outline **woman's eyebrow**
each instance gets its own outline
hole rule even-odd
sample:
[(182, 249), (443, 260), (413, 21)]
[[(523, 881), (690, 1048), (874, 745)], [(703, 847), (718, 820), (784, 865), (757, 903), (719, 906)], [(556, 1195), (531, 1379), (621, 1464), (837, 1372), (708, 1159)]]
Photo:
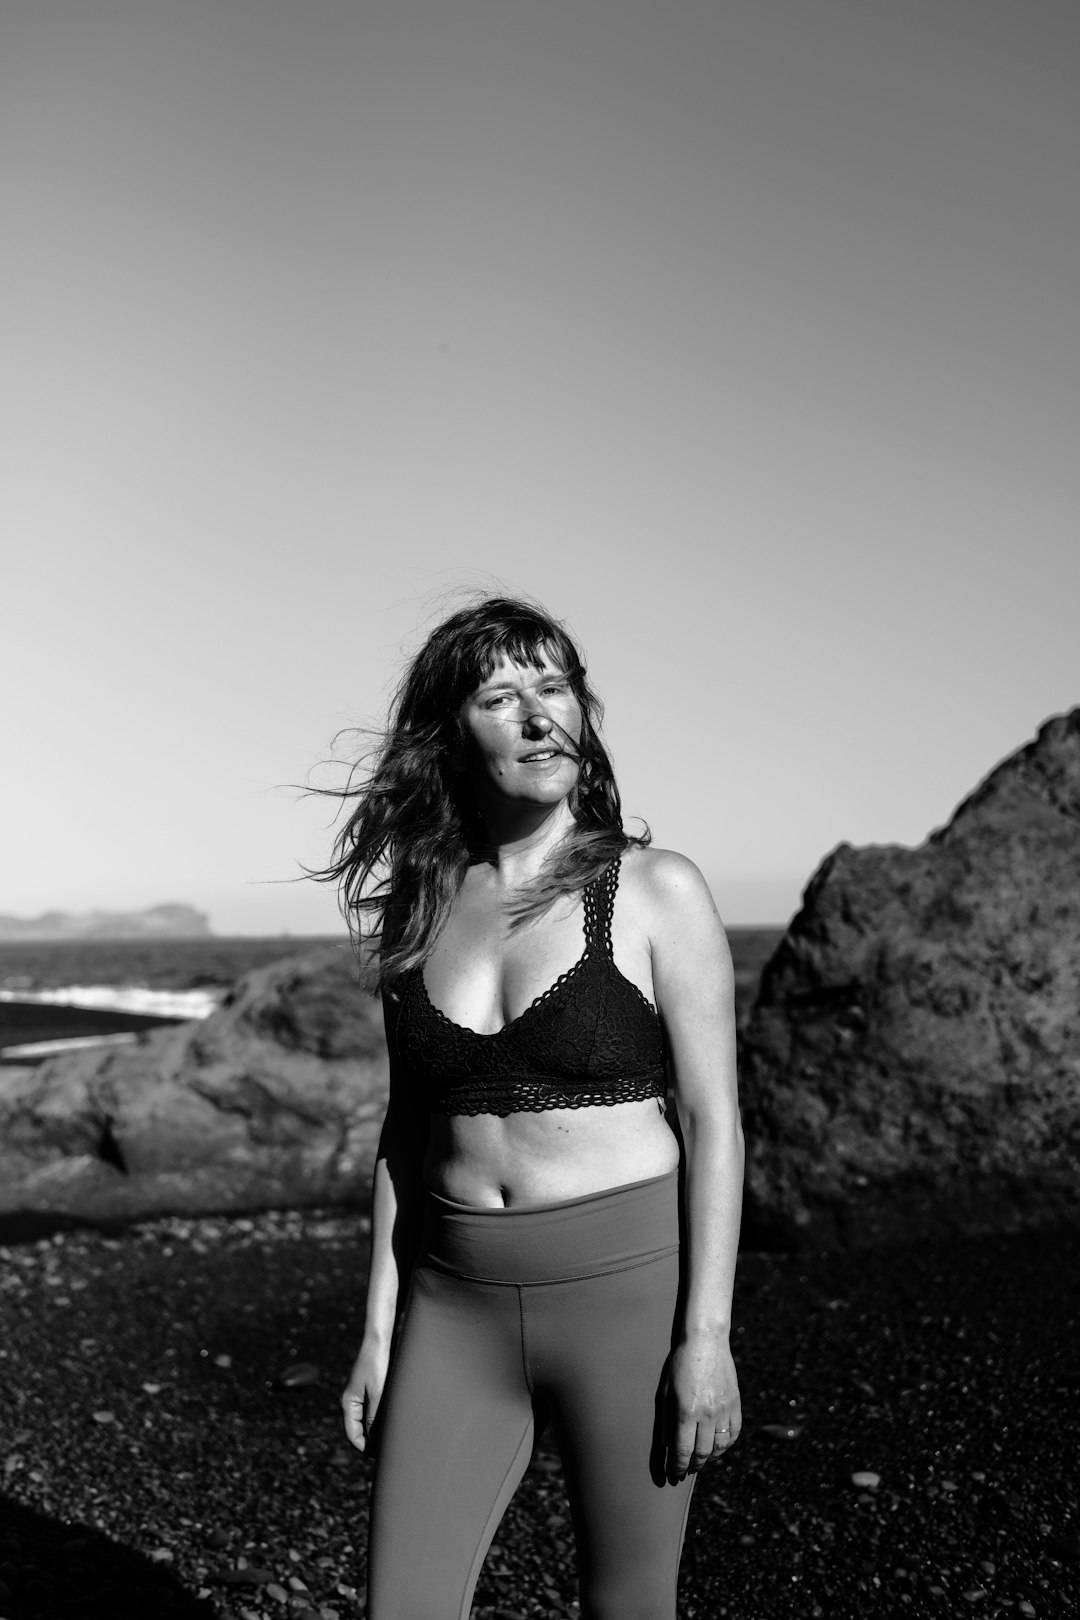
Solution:
[(555, 668), (536, 672), (537, 679), (531, 683), (520, 679), (516, 681), (501, 679), (481, 685), (477, 690), (477, 695), (482, 695), (499, 691), (516, 689), (518, 686), (531, 684), (536, 685), (544, 684), (554, 681), (561, 681), (567, 678), (565, 671)]

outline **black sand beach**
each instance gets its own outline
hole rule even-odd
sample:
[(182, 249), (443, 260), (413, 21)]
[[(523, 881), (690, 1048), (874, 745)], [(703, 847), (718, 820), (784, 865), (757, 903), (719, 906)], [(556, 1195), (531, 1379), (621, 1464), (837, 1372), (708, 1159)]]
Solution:
[[(363, 1215), (309, 1213), (151, 1223), (117, 1236), (71, 1231), (1, 1250), (0, 1408), (4, 1476), (0, 1507), (0, 1615), (9, 1620), (312, 1616), (341, 1620), (363, 1613), (364, 1513), (370, 1466), (343, 1443), (336, 1399), (359, 1335), (367, 1228)], [(737, 1293), (736, 1346), (745, 1400), (746, 1432), (728, 1460), (707, 1470), (697, 1488), (684, 1559), (680, 1613), (684, 1620), (975, 1614), (1062, 1617), (1080, 1613), (1080, 1470), (1077, 1466), (1080, 1318), (1074, 1235), (975, 1240), (855, 1256), (742, 1255)], [(475, 1620), (576, 1614), (569, 1524), (555, 1455), (542, 1446), (489, 1555), (476, 1596)]]

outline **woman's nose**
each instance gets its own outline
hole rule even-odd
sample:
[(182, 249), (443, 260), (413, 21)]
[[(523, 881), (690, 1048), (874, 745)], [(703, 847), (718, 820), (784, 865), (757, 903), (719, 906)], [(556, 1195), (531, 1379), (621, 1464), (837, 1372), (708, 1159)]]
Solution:
[(547, 735), (552, 729), (553, 721), (539, 708), (532, 708), (523, 718), (523, 729), (528, 735), (535, 736)]

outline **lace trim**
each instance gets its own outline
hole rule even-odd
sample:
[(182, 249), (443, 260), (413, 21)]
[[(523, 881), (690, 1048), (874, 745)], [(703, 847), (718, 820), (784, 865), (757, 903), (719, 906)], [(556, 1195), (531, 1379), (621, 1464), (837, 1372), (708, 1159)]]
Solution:
[(593, 920), (594, 928), (598, 923), (600, 930), (599, 943), (608, 959), (613, 961), (612, 925), (616, 893), (618, 888), (621, 869), (621, 855), (616, 857), (603, 874), (598, 888), (602, 888), (604, 899), (603, 912), (599, 912), (594, 899), (593, 908)]
[(516, 1017), (505, 1024), (498, 1031), (480, 1032), (455, 1022), (431, 1001), (424, 978), (422, 967), (418, 969), (420, 995), (425, 1005), (435, 1016), (438, 1021), (462, 1036), (484, 1041), (494, 1041), (514, 1030), (529, 1015), (558, 993), (578, 975), (590, 957), (590, 948), (587, 944), (580, 958), (549, 987), (539, 995)]
[(593, 1078), (584, 1089), (571, 1091), (553, 1089), (550, 1083), (508, 1082), (501, 1084), (486, 1084), (481, 1095), (470, 1088), (467, 1094), (459, 1097), (451, 1093), (433, 1098), (432, 1106), (435, 1111), (450, 1116), (475, 1116), (483, 1114), (505, 1117), (518, 1112), (541, 1112), (558, 1109), (575, 1109), (597, 1106), (614, 1106), (624, 1103), (665, 1097), (667, 1089), (666, 1073), (661, 1069), (644, 1075), (599, 1081)]
[[(621, 857), (617, 857), (598, 880), (582, 891), (584, 919), (583, 926), (585, 942), (582, 954), (572, 966), (559, 975), (555, 982), (539, 995), (516, 1017), (496, 1031), (480, 1032), (455, 1022), (431, 1000), (424, 977), (422, 964), (417, 970), (422, 1000), (439, 1021), (461, 1035), (487, 1041), (494, 1041), (516, 1027), (530, 1014), (562, 990), (582, 969), (590, 959), (594, 945), (599, 945), (609, 960), (613, 960), (611, 928)], [(597, 892), (600, 888), (604, 891), (605, 905), (602, 913), (597, 902)], [(647, 1007), (651, 1005), (638, 987), (634, 985)]]

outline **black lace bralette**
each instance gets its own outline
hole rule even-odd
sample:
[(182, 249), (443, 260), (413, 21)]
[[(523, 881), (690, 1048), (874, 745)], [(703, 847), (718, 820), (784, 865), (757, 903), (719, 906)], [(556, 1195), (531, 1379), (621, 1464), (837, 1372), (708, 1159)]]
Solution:
[(617, 858), (583, 893), (585, 947), (579, 960), (515, 1019), (496, 1032), (484, 1035), (454, 1023), (429, 1000), (421, 966), (404, 975), (395, 1023), (398, 1054), (405, 1069), (422, 1088), (432, 1109), (450, 1115), (497, 1115), (616, 1104), (666, 1095), (666, 1051), (659, 1015), (642, 992), (617, 969), (612, 955), (611, 922), (620, 864)]

